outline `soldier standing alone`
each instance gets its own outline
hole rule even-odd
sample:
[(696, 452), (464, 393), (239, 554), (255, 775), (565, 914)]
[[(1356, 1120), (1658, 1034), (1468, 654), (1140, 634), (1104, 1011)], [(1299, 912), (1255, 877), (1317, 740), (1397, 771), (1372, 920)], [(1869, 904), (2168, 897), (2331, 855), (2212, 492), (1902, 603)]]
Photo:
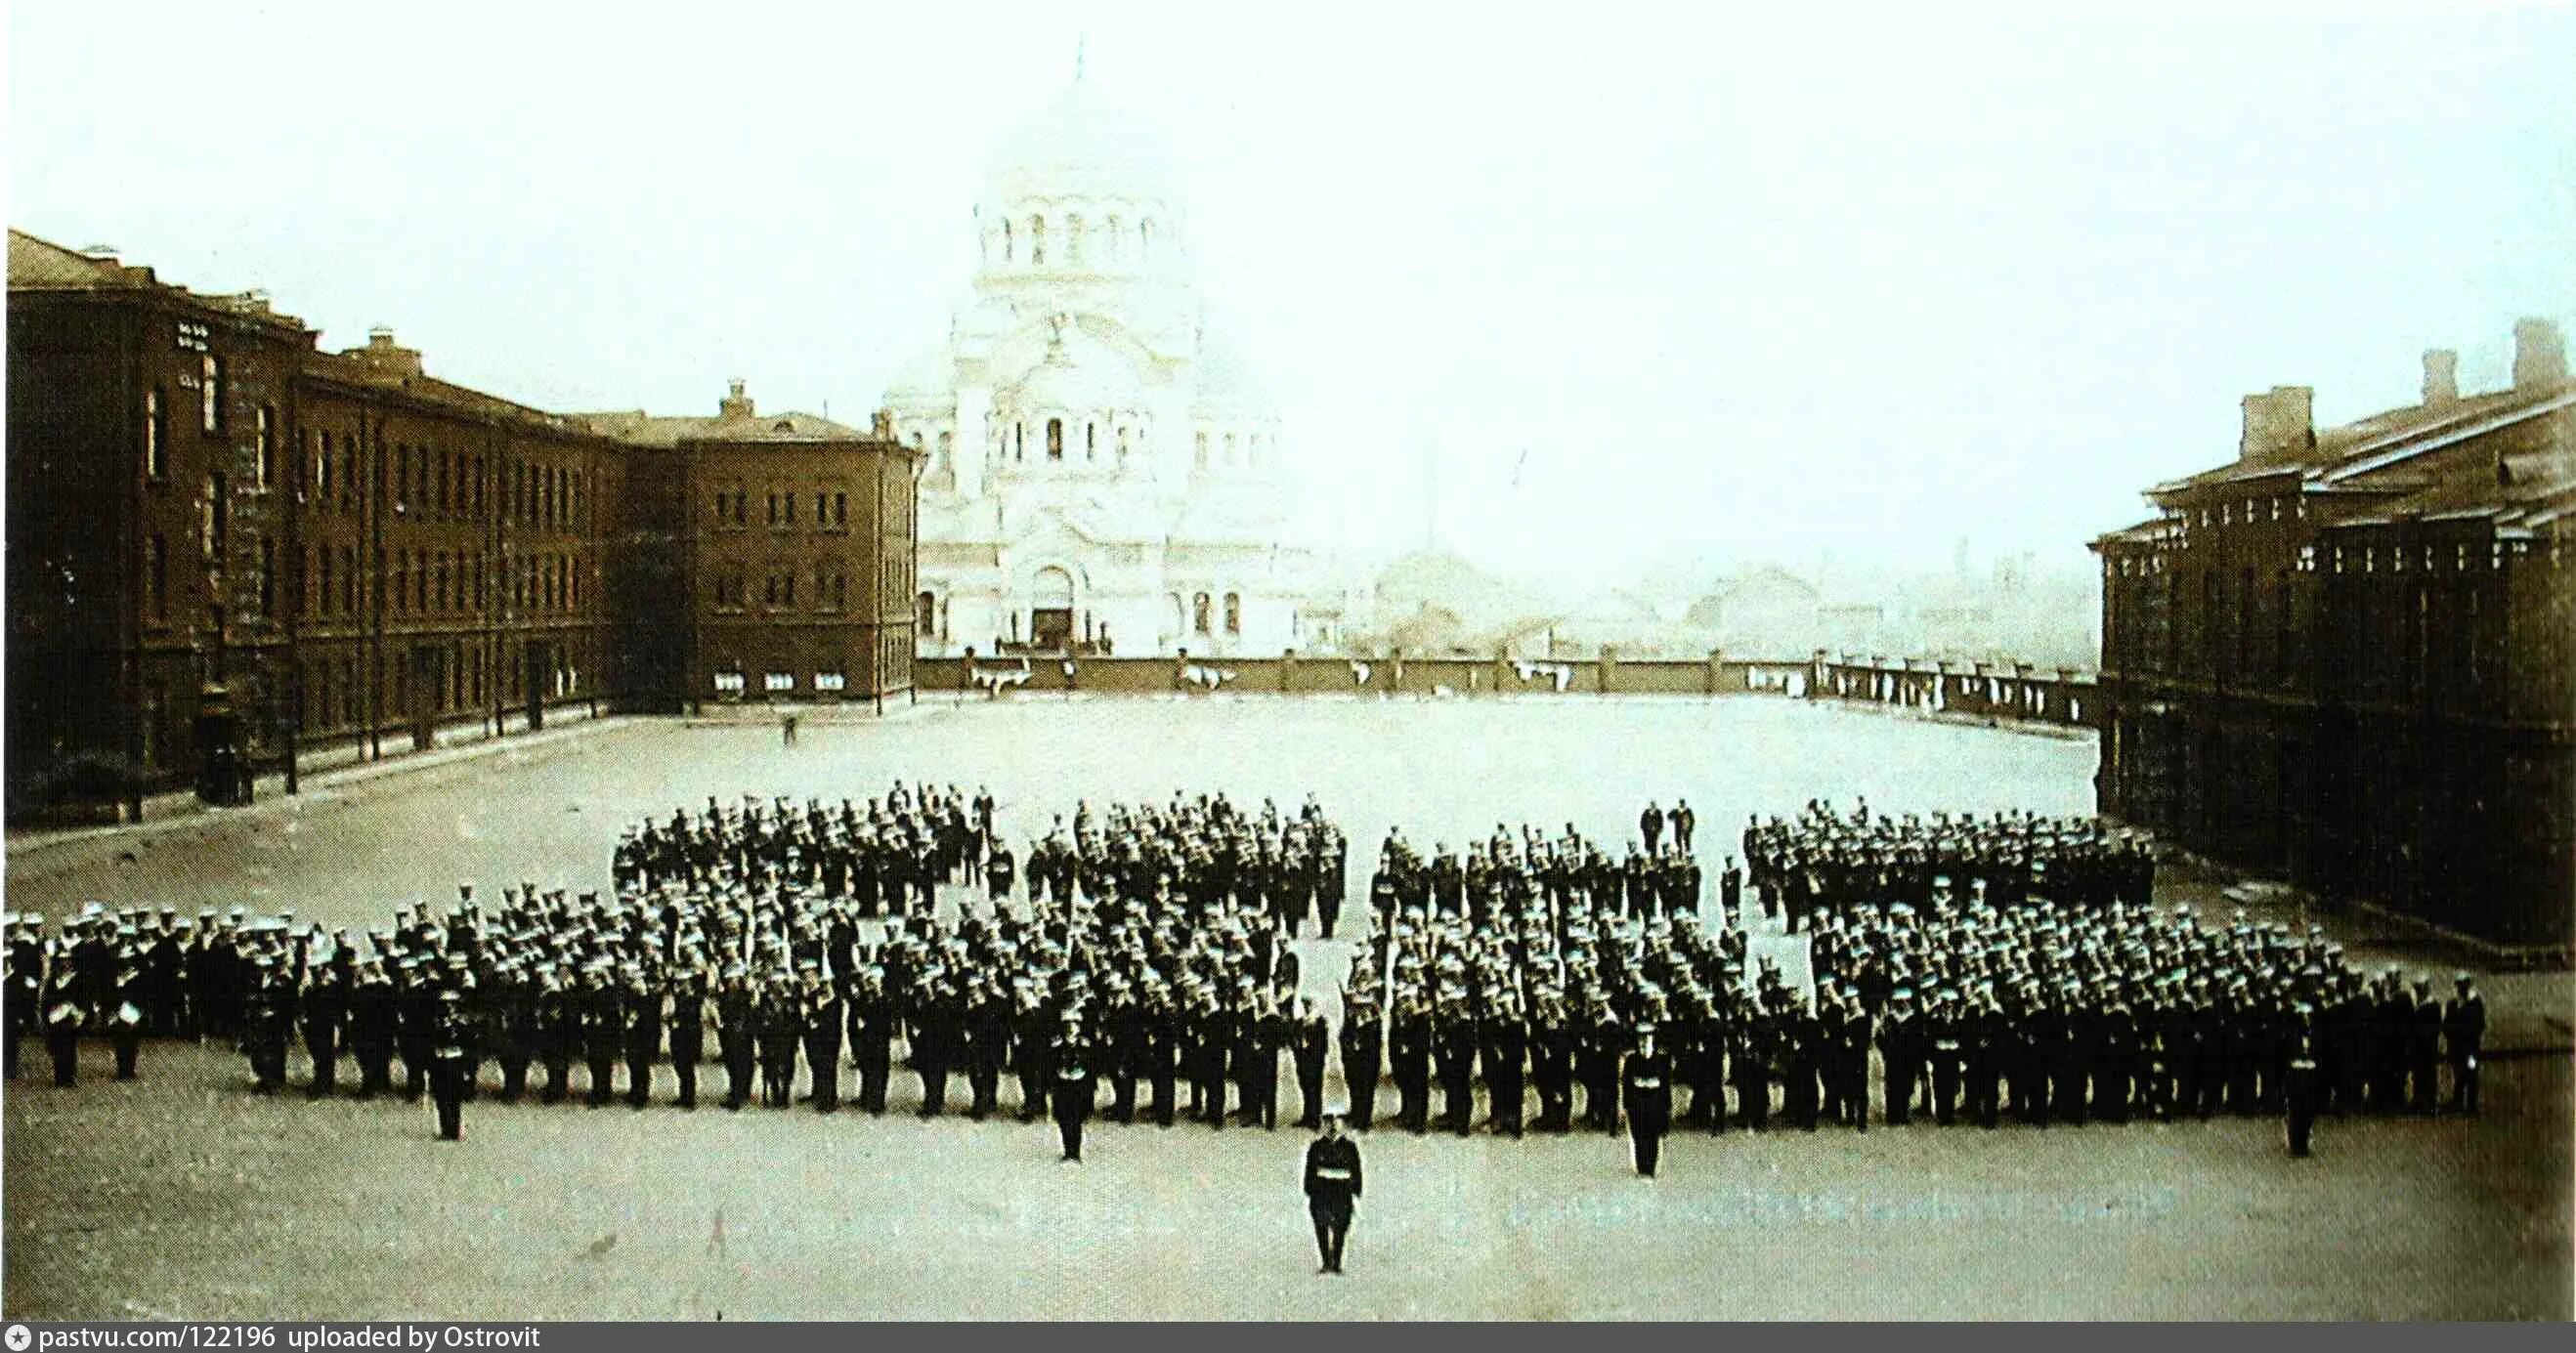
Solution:
[(1342, 1114), (1333, 1110), (1322, 1117), (1322, 1135), (1308, 1147), (1305, 1159), (1304, 1188), (1319, 1247), (1321, 1261), (1320, 1274), (1340, 1274), (1348, 1229), (1363, 1188), (1362, 1161), (1355, 1141), (1342, 1133)]
[(1059, 1129), (1065, 1162), (1080, 1163), (1084, 1126), (1095, 1105), (1095, 1088), (1091, 1067), (1094, 1050), (1077, 1014), (1069, 1011), (1063, 1016), (1063, 1029), (1052, 1045), (1050, 1060), (1054, 1068), (1053, 1115)]
[(429, 1079), (441, 1140), (461, 1141), (461, 1107), (465, 1093), (464, 1070), (466, 1063), (462, 1023), (461, 994), (452, 989), (441, 992), (433, 1035), (433, 1048)]
[(1625, 1070), (1626, 1109), (1638, 1175), (1651, 1179), (1656, 1175), (1663, 1137), (1670, 1127), (1670, 1059), (1657, 1045), (1653, 1023), (1640, 1024), (1638, 1047), (1628, 1058)]

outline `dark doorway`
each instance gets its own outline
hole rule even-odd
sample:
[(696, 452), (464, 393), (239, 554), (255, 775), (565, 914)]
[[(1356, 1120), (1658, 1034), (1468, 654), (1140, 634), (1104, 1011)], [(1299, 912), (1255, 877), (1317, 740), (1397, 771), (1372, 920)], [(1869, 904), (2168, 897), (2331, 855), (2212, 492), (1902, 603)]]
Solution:
[(552, 672), (550, 645), (543, 640), (529, 640), (525, 646), (524, 674), (527, 729), (531, 731), (541, 729), (544, 721), (545, 703)]
[(1031, 611), (1030, 642), (1032, 647), (1042, 650), (1069, 650), (1072, 644), (1073, 612), (1070, 608), (1042, 608)]
[(411, 657), (411, 668), (406, 686), (407, 701), (406, 716), (410, 724), (414, 751), (434, 748), (439, 702), (447, 687), (445, 650), (431, 645), (414, 648)]

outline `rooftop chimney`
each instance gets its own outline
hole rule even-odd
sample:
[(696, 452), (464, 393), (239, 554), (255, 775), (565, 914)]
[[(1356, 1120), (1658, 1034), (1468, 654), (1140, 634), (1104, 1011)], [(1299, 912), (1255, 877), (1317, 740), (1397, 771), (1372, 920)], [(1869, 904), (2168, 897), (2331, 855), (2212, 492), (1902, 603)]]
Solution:
[(2569, 374), (2563, 334), (2553, 322), (2540, 318), (2524, 318), (2514, 325), (2515, 353), (2513, 368), (2513, 386), (2518, 391), (2535, 391), (2566, 382)]
[(740, 377), (728, 380), (729, 396), (720, 401), (720, 417), (729, 420), (748, 419), (756, 415), (754, 401), (746, 395), (746, 381)]
[(2422, 405), (2428, 409), (2441, 408), (2456, 403), (2459, 398), (2457, 375), (2458, 355), (2455, 350), (2428, 350), (2423, 355)]
[(2312, 418), (2313, 389), (2309, 387), (2275, 387), (2270, 392), (2246, 395), (2243, 401), (2243, 431), (2240, 450), (2241, 460), (2295, 459), (2313, 452), (2315, 442)]
[(424, 374), (419, 351), (401, 347), (396, 343), (394, 330), (380, 325), (370, 328), (366, 347), (344, 350), (342, 355), (356, 360), (378, 374), (406, 377), (418, 377)]

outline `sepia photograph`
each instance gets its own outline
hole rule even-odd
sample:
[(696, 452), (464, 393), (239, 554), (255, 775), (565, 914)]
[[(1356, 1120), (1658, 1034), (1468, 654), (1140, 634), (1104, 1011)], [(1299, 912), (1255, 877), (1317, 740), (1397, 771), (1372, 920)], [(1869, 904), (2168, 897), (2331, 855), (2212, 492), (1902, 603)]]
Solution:
[(0, 1312), (9, 1353), (104, 1345), (283, 1350), (577, 1345), (575, 1322), (2568, 1322), (2576, 1307), (2576, 402), (2576, 8), (2560, 2), (1786, 7), (1120, 4), (20, 4), (0, 19), (0, 208), (8, 228)]

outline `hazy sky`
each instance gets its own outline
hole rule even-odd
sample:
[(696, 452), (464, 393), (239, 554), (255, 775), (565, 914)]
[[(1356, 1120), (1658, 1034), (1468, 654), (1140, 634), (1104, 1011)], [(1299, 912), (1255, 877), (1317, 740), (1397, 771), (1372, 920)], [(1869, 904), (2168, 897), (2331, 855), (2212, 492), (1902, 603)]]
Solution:
[(2568, 9), (2376, 10), (2351, 21), (2209, 12), (2127, 20), (1883, 15), (1797, 22), (1660, 6), (1283, 6), (1266, 22), (1199, 5), (776, 6), (739, 1), (681, 6), (382, 6), (49, 4), (9, 7), (7, 219), (68, 246), (102, 243), (204, 291), (260, 286), (340, 348), (389, 323), (436, 374), (547, 407), (709, 412), (731, 375), (763, 402), (863, 423), (898, 364), (943, 336), (972, 264), (972, 193), (989, 146), (1071, 77), (1078, 34), (1110, 99), (1165, 126), (1190, 208), (1203, 294), (1282, 404), (1287, 454), (1309, 468), (1302, 520), (1365, 551), (1441, 541), (1493, 566), (1615, 580), (1693, 560), (1948, 562), (1955, 538), (2082, 568), (2084, 539), (2140, 516), (2140, 486), (2232, 457), (2245, 391), (2310, 383), (2325, 422), (2415, 400), (2423, 348), (2456, 346), (2465, 388), (2504, 384), (2517, 315), (2576, 323), (2576, 22)]

